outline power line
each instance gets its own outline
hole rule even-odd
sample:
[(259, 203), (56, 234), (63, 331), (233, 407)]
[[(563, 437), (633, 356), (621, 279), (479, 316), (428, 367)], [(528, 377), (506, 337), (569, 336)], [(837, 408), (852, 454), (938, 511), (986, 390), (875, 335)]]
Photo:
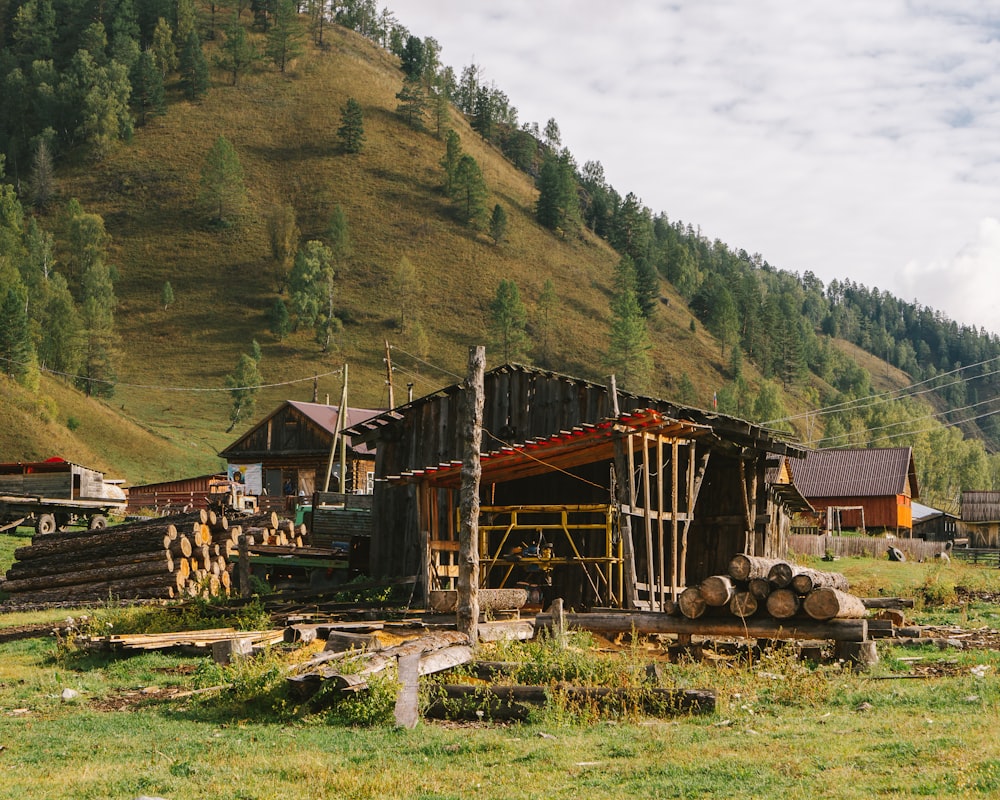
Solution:
[(976, 363), (963, 366), (934, 376), (898, 389), (890, 390), (882, 393), (845, 401), (807, 412), (767, 421), (761, 424), (766, 426), (778, 423), (835, 413), (839, 411), (860, 410), (885, 402), (913, 397), (933, 392), (961, 382), (974, 380), (1000, 374), (1000, 368), (968, 379), (961, 378), (913, 392), (910, 390), (955, 374), (996, 361), (1000, 356), (996, 356)]
[[(956, 408), (890, 423), (880, 426), (866, 428), (866, 433), (871, 434), (877, 431), (886, 430), (905, 425), (909, 425), (926, 420), (937, 419), (947, 414), (953, 414), (986, 405), (998, 401), (996, 396), (979, 402)], [(822, 438), (818, 442), (834, 442), (841, 439), (849, 439), (853, 434), (846, 432), (835, 436)], [(1000, 412), (1000, 408), (987, 413), (963, 421), (969, 421)], [(941, 423), (945, 427), (950, 427), (952, 423)]]
[(444, 368), (431, 363), (417, 356), (402, 349), (395, 345), (390, 345), (390, 349), (398, 351), (430, 367), (448, 375), (454, 377), (460, 381), (464, 380), (464, 377)]
[[(203, 392), (207, 393), (216, 392), (228, 392), (244, 390), (254, 390), (281, 387), (314, 380), (325, 377), (342, 375), (343, 368), (292, 380), (281, 382), (248, 386), (226, 387), (188, 387), (139, 384), (95, 378), (63, 372), (40, 366), (39, 370), (48, 374), (70, 379), (76, 381), (85, 381), (89, 383), (156, 391), (175, 392)], [(0, 361), (27, 366), (24, 362), (0, 357)]]

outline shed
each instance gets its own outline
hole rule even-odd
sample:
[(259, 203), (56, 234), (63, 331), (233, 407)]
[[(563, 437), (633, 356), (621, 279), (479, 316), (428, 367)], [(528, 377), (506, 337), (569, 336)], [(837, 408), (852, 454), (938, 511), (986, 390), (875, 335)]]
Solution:
[(211, 482), (226, 478), (224, 473), (217, 473), (134, 486), (129, 488), (128, 503), (128, 511), (133, 512), (147, 508), (159, 511), (182, 509), (186, 507), (195, 508), (205, 508), (208, 504)]
[(959, 516), (943, 510), (923, 505), (917, 502), (912, 502), (913, 536), (923, 538), (928, 541), (954, 541), (957, 535)]
[(1000, 548), (1000, 491), (964, 491), (961, 497), (961, 516), (958, 526), (959, 536), (968, 537), (969, 547), (988, 548)]
[(908, 535), (912, 533), (912, 500), (919, 497), (913, 453), (910, 447), (891, 448), (810, 450), (803, 461), (794, 464), (794, 483), (822, 517), (823, 527), (830, 532), (849, 528)]
[[(557, 593), (573, 606), (618, 606), (660, 610), (686, 586), (724, 571), (735, 552), (778, 557), (787, 548), (785, 494), (771, 492), (764, 477), (771, 457), (803, 455), (802, 451), (765, 429), (739, 419), (624, 392), (611, 393), (605, 385), (520, 365), (508, 363), (485, 373), (480, 512), (480, 580), (483, 587), (525, 585), (544, 594)], [(450, 588), (458, 573), (458, 491), (461, 484), (463, 384), (455, 384), (355, 425), (350, 432), (356, 444), (377, 445), (371, 571), (382, 576), (416, 575), (423, 590)]]
[[(328, 469), (331, 473), (330, 488), (338, 489), (340, 466), (338, 424), (339, 406), (287, 400), (219, 454), (232, 466), (260, 464), (263, 487), (269, 496), (296, 495), (312, 496), (315, 491), (324, 491)], [(367, 444), (351, 445), (346, 438), (346, 491), (355, 494), (371, 493), (375, 460), (374, 447)], [(348, 407), (343, 428), (350, 427), (378, 414), (378, 410)]]

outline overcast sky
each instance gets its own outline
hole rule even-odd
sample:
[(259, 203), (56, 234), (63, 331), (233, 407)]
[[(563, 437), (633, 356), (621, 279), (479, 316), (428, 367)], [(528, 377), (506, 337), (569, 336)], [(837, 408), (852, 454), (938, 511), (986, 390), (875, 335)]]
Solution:
[(386, 0), (386, 4), (415, 36), (433, 36), (443, 46), (442, 60), (457, 72), (474, 61), (518, 109), (520, 122), (556, 121), (576, 161), (600, 160), (609, 183), (623, 195), (633, 191), (651, 210), (701, 227), (703, 235), (762, 256), (777, 268), (803, 273), (809, 269), (824, 281), (848, 278), (941, 311), (954, 320), (1000, 332), (1000, 4), (975, 0), (845, 0), (803, 3), (792, 0), (496, 0)]

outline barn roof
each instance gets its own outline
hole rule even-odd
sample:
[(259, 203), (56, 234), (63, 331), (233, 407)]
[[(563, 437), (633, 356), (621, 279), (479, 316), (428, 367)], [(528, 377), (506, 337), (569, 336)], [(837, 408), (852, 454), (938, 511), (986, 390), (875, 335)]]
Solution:
[(893, 448), (846, 449), (809, 451), (804, 459), (792, 465), (793, 481), (806, 498), (865, 497), (881, 497), (905, 494), (908, 480), (912, 498), (919, 495), (912, 450), (909, 446)]
[[(509, 444), (481, 456), (482, 478), (488, 483), (499, 483), (533, 476), (556, 470), (566, 470), (579, 465), (613, 459), (615, 439), (622, 433), (650, 433), (686, 438), (695, 438), (712, 434), (709, 427), (671, 419), (651, 409), (640, 412), (622, 414), (617, 420), (606, 420), (596, 424), (585, 424), (545, 437), (518, 444)], [(436, 485), (458, 487), (461, 483), (462, 461), (452, 461), (421, 469), (409, 470), (398, 476), (388, 476), (388, 481), (404, 483), (415, 480), (423, 480)]]
[[(762, 427), (738, 418), (664, 400), (635, 394), (619, 389), (617, 393), (622, 408), (627, 412), (651, 409), (678, 422), (708, 428), (714, 435), (714, 441), (728, 443), (738, 448), (752, 448), (760, 451), (802, 457), (804, 450), (786, 440), (787, 434)], [(398, 422), (407, 418), (417, 419), (425, 406), (456, 396), (465, 386), (462, 382), (450, 385), (403, 405), (376, 415), (354, 426), (347, 431), (355, 444), (376, 442)], [(495, 368), (486, 373), (487, 387), (492, 381), (501, 386), (504, 376), (518, 374), (537, 380), (563, 384), (568, 388), (579, 388), (595, 394), (608, 392), (606, 387), (586, 380), (528, 366), (508, 363)], [(610, 418), (607, 414), (597, 418), (575, 420), (574, 425), (594, 425)], [(559, 434), (560, 429), (543, 431), (545, 435)], [(516, 398), (520, 401), (532, 405), (530, 399)], [(484, 440), (484, 452), (492, 449)], [(528, 437), (520, 437), (521, 442)]]
[(964, 491), (961, 497), (961, 518), (963, 522), (981, 523), (994, 522), (1000, 522), (1000, 491)]
[[(287, 410), (306, 419), (332, 438), (337, 430), (339, 407), (325, 404), (286, 400), (278, 407), (221, 452), (223, 458), (235, 457), (240, 459), (245, 458), (247, 444), (255, 439), (258, 432), (267, 426), (270, 421)], [(344, 428), (350, 427), (379, 414), (380, 410), (348, 407)], [(352, 447), (353, 452), (360, 455), (371, 454), (373, 449), (364, 444), (357, 444)]]

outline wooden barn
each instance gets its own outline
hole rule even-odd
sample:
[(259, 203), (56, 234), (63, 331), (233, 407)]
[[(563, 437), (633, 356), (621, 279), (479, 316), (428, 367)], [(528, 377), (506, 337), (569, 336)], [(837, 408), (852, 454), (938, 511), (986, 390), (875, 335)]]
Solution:
[(870, 533), (882, 532), (908, 536), (912, 534), (912, 500), (919, 497), (913, 454), (910, 447), (891, 448), (811, 450), (803, 460), (793, 465), (794, 483), (820, 515), (820, 527), (825, 531), (834, 533), (847, 529), (860, 530)]
[(968, 538), (968, 546), (976, 548), (1000, 548), (1000, 491), (964, 491), (961, 497), (961, 517), (958, 523), (958, 535)]
[[(221, 456), (232, 466), (260, 465), (264, 493), (273, 497), (291, 495), (311, 497), (315, 491), (323, 491), (329, 469), (331, 491), (339, 490), (340, 460), (340, 438), (337, 432), (377, 415), (379, 411), (348, 407), (342, 427), (338, 427), (339, 407), (330, 405), (286, 400), (282, 405), (221, 452)], [(353, 445), (345, 437), (346, 492), (356, 494), (371, 493), (375, 460), (374, 449), (366, 444)]]
[(958, 534), (958, 524), (961, 517), (948, 512), (913, 502), (912, 505), (913, 525), (912, 529), (914, 538), (922, 538), (928, 541), (954, 541)]
[[(779, 466), (781, 456), (802, 456), (802, 451), (764, 429), (738, 419), (619, 391), (588, 381), (510, 363), (485, 373), (480, 487), (479, 556), (481, 587), (524, 586), (544, 596), (562, 596), (570, 606), (665, 609), (684, 587), (725, 570), (734, 553), (781, 556), (787, 547), (787, 501), (797, 502), (790, 490), (770, 491), (766, 471)], [(430, 589), (453, 588), (458, 572), (459, 526), (457, 517), (465, 417), (463, 384), (456, 384), (365, 421), (350, 431), (356, 444), (376, 448), (376, 479), (371, 560), (372, 574), (384, 576), (416, 575), (426, 599)]]
[(153, 509), (159, 512), (174, 512), (187, 508), (207, 508), (211, 484), (225, 478), (225, 473), (218, 473), (134, 486), (129, 489), (127, 510), (130, 514), (145, 509)]

